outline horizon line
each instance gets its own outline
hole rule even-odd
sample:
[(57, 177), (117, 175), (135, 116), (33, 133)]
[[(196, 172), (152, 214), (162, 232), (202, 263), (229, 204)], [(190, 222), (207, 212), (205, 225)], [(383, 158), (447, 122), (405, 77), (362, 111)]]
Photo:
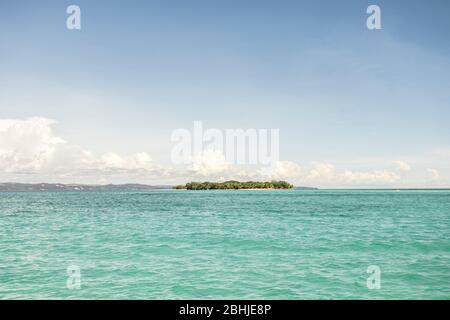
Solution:
[[(26, 182), (12, 182), (0, 182), (0, 185), (16, 184), (19, 185), (50, 185), (73, 186), (103, 187), (110, 186), (132, 186), (132, 185), (148, 187), (174, 187), (180, 184), (172, 184), (158, 183), (154, 184), (140, 183), (112, 183), (100, 184), (78, 183), (69, 183), (47, 182), (38, 182), (34, 183)], [(450, 186), (448, 187), (353, 187), (349, 186), (335, 187), (322, 187), (310, 186), (294, 185), (293, 189), (294, 188), (302, 188), (316, 190), (450, 190)]]

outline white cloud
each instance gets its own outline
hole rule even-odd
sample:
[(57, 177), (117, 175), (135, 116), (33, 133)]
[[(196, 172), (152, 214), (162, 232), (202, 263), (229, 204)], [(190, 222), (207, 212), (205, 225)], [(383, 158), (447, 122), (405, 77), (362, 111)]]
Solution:
[(0, 170), (7, 172), (32, 172), (41, 170), (45, 168), (54, 156), (58, 148), (65, 144), (64, 140), (53, 135), (51, 125), (55, 123), (53, 120), (42, 118), (32, 118), (25, 120), (0, 119)]
[(101, 156), (101, 165), (109, 169), (139, 170), (141, 169), (148, 170), (154, 170), (155, 166), (151, 158), (147, 153), (143, 152), (132, 155), (131, 156), (123, 157), (115, 153), (110, 152)]
[(406, 172), (411, 170), (411, 166), (407, 163), (403, 161), (397, 160), (399, 161), (394, 161), (394, 163), (399, 171)]
[(337, 170), (334, 165), (329, 163), (313, 162), (312, 167), (304, 180), (309, 184), (324, 185), (346, 186), (369, 185), (381, 185), (393, 183), (399, 180), (401, 178), (394, 172), (384, 170), (362, 171), (354, 171), (346, 169), (342, 171)]
[(207, 150), (193, 157), (192, 165), (191, 169), (193, 173), (204, 176), (208, 176), (213, 175), (222, 174), (230, 170), (232, 166), (226, 159), (222, 152), (218, 150)]
[(300, 176), (301, 172), (301, 167), (297, 164), (293, 162), (289, 161), (277, 161), (269, 167), (258, 170), (258, 173), (263, 177), (270, 179), (285, 179), (289, 180), (296, 179)]
[[(194, 157), (189, 165), (178, 167), (164, 167), (155, 163), (149, 154), (142, 152), (126, 155), (121, 155), (113, 151), (101, 155), (66, 141), (53, 132), (54, 120), (36, 117), (23, 120), (7, 119), (0, 119), (0, 181), (10, 180), (15, 181), (36, 181), (88, 183), (105, 182), (182, 183), (200, 178), (204, 180), (271, 180), (275, 179), (286, 180), (297, 185), (304, 185), (324, 187), (331, 186), (366, 186), (393, 186), (424, 185), (428, 179), (429, 185), (448, 185), (448, 178), (440, 174), (446, 170), (448, 161), (440, 162), (423, 161), (419, 166), (415, 160), (407, 159), (414, 164), (416, 171), (412, 170), (410, 164), (401, 160), (394, 161), (395, 169), (382, 169), (355, 170), (348, 168), (338, 168), (332, 163), (316, 161), (307, 166), (303, 166), (291, 161), (277, 161), (271, 167), (248, 166), (240, 166), (229, 163), (221, 151), (208, 150)], [(440, 149), (439, 155), (447, 156), (446, 149)], [(386, 164), (393, 163), (390, 159)]]
[(432, 180), (439, 180), (440, 178), (440, 174), (438, 170), (436, 169), (431, 168), (427, 168), (426, 170), (429, 174)]
[(335, 175), (335, 169), (334, 165), (327, 163), (322, 163), (316, 161), (312, 163), (312, 168), (309, 173), (309, 175), (305, 178), (308, 180), (313, 182), (316, 181), (327, 181), (332, 180)]
[(104, 173), (143, 171), (151, 172), (159, 169), (152, 161), (149, 155), (145, 153), (139, 153), (127, 156), (123, 156), (113, 153), (96, 156), (91, 152), (75, 145), (71, 145), (53, 133), (52, 125), (56, 122), (45, 118), (30, 118), (25, 120), (16, 120), (10, 119), (0, 120), (0, 172), (20, 174), (67, 174), (72, 175)]
[(378, 170), (366, 172), (354, 172), (346, 169), (343, 173), (338, 174), (338, 180), (342, 181), (342, 183), (351, 185), (355, 184), (356, 185), (365, 185), (388, 184), (393, 183), (401, 179), (396, 173), (385, 170)]

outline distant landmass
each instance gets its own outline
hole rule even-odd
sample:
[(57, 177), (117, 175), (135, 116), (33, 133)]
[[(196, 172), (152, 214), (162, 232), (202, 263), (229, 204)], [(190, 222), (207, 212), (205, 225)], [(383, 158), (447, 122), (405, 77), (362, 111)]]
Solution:
[(167, 189), (209, 190), (216, 189), (287, 189), (310, 190), (316, 190), (317, 188), (300, 186), (294, 187), (290, 184), (284, 181), (260, 182), (249, 182), (227, 181), (222, 183), (208, 182), (204, 182), (200, 183), (196, 182), (191, 182), (181, 186), (161, 185), (131, 184), (116, 184), (98, 185), (76, 184), (48, 183), (38, 183), (34, 184), (26, 183), (0, 183), (0, 192), (34, 192), (57, 191), (102, 191), (125, 190), (144, 190)]
[(231, 180), (232, 181), (218, 182), (190, 182), (184, 185), (175, 186), (174, 189), (200, 190), (223, 190), (254, 189), (292, 189), (293, 185), (285, 181), (280, 181), (260, 182), (250, 181), (242, 182)]
[(75, 184), (43, 183), (34, 184), (20, 183), (0, 183), (0, 192), (17, 192), (60, 191), (99, 191), (106, 190), (104, 191), (113, 190), (139, 190), (162, 189), (171, 189), (173, 186), (163, 185), (156, 185), (134, 184), (122, 184), (92, 185)]

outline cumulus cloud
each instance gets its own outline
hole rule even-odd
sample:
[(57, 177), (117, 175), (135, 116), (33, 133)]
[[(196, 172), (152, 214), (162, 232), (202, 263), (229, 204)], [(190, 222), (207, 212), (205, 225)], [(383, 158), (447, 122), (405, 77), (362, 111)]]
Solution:
[(403, 161), (397, 160), (399, 161), (394, 161), (394, 163), (399, 171), (406, 172), (411, 170), (411, 168), (409, 164)]
[(393, 183), (399, 180), (400, 176), (394, 172), (386, 170), (360, 171), (354, 171), (346, 169), (340, 171), (336, 169), (334, 165), (328, 163), (316, 162), (318, 161), (312, 163), (312, 167), (304, 180), (311, 184), (318, 184), (342, 186), (349, 185), (380, 185)]
[(150, 157), (147, 153), (143, 152), (128, 156), (123, 157), (115, 153), (110, 152), (101, 156), (100, 165), (106, 169), (141, 170), (151, 170), (155, 169), (155, 165)]
[(316, 181), (329, 181), (334, 179), (335, 175), (335, 169), (334, 165), (328, 163), (324, 163), (316, 161), (312, 162), (312, 168), (306, 178), (308, 180), (313, 182)]
[[(80, 146), (72, 144), (55, 134), (52, 128), (56, 121), (40, 117), (22, 120), (10, 119), (0, 119), (0, 180), (19, 178), (34, 177), (38, 180), (48, 180), (60, 182), (71, 182), (100, 181), (104, 183), (113, 181), (122, 182), (148, 182), (147, 177), (158, 183), (181, 183), (190, 180), (286, 180), (297, 185), (314, 186), (382, 186), (402, 185), (404, 179), (416, 174), (407, 162), (398, 160), (393, 162), (396, 168), (371, 170), (354, 170), (350, 168), (337, 168), (333, 163), (317, 161), (303, 166), (291, 161), (276, 161), (269, 167), (253, 166), (239, 166), (228, 162), (221, 150), (207, 150), (193, 157), (189, 163), (181, 167), (163, 166), (156, 164), (147, 152), (139, 152), (134, 154), (122, 155), (113, 151), (102, 154), (97, 154)], [(427, 181), (426, 172), (430, 182), (442, 184), (446, 181), (439, 171), (440, 167), (426, 169), (428, 165), (422, 167), (420, 181)], [(446, 150), (439, 150), (441, 155), (447, 155)]]
[(293, 162), (289, 161), (277, 161), (269, 167), (258, 169), (258, 174), (262, 177), (270, 179), (295, 179), (299, 177), (301, 173), (301, 167), (297, 164)]
[(52, 127), (55, 121), (44, 118), (31, 118), (24, 120), (6, 119), (0, 120), (0, 172), (20, 174), (70, 174), (74, 175), (85, 174), (105, 173), (143, 171), (151, 172), (158, 169), (148, 154), (143, 152), (132, 155), (122, 156), (115, 153), (109, 153), (97, 156), (91, 152), (80, 147), (69, 143), (54, 134)]
[(387, 184), (395, 182), (400, 180), (400, 176), (393, 172), (385, 170), (379, 170), (364, 172), (354, 172), (349, 170), (345, 170), (344, 172), (338, 175), (338, 180), (339, 180), (346, 184), (352, 184), (359, 185), (363, 184), (367, 185), (380, 184)]
[(64, 140), (53, 135), (51, 125), (55, 123), (53, 120), (42, 118), (31, 118), (26, 120), (0, 119), (0, 170), (7, 172), (32, 172), (41, 170), (46, 167), (61, 145), (65, 144)]
[(220, 150), (205, 150), (205, 151), (195, 156), (192, 161), (191, 171), (196, 174), (203, 176), (209, 176), (213, 175), (222, 174), (230, 170), (231, 169), (231, 165)]
[(432, 180), (439, 180), (440, 178), (440, 174), (438, 170), (436, 169), (431, 168), (427, 168), (426, 170), (429, 174)]

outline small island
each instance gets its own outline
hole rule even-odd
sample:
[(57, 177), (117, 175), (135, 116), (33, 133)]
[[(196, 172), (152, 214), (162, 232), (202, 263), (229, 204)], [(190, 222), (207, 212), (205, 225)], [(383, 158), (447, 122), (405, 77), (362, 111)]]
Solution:
[(254, 189), (259, 189), (257, 190), (266, 189), (292, 189), (293, 185), (285, 181), (258, 182), (250, 181), (242, 182), (231, 180), (232, 181), (218, 182), (190, 182), (185, 185), (179, 185), (172, 188), (176, 189), (197, 190), (232, 190), (247, 189), (245, 190)]

